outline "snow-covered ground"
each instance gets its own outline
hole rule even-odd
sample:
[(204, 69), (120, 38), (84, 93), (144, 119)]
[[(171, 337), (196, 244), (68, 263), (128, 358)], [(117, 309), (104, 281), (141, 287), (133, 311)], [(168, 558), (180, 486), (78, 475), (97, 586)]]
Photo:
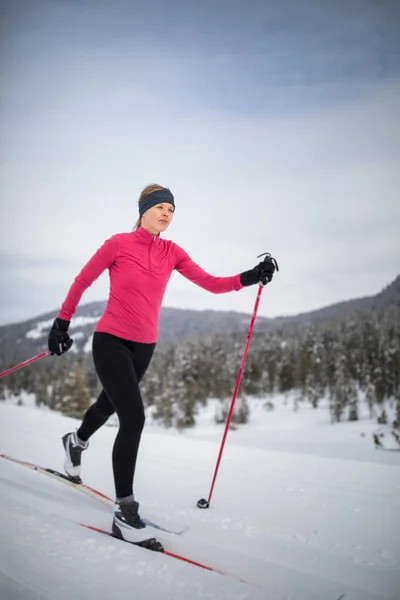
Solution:
[[(224, 576), (100, 535), (71, 523), (68, 519), (109, 528), (112, 510), (101, 503), (39, 473), (0, 459), (0, 600), (84, 600), (128, 597), (137, 600), (223, 600), (400, 600), (400, 453), (375, 450), (370, 436), (377, 424), (368, 420), (331, 426), (327, 410), (303, 406), (297, 411), (277, 397), (275, 410), (265, 411), (262, 401), (252, 400), (251, 423), (229, 433), (210, 509), (201, 511), (195, 506), (198, 499), (208, 494), (224, 427), (214, 425), (214, 403), (204, 409), (194, 430), (182, 433), (161, 429), (148, 418), (140, 449), (135, 490), (145, 517), (190, 527), (181, 536), (160, 536), (166, 548), (228, 573)], [(62, 470), (63, 454), (59, 436), (77, 427), (78, 421), (51, 412), (2, 402), (0, 406), (0, 452)], [(111, 453), (116, 427), (106, 426), (94, 435), (84, 456), (83, 475), (85, 482), (113, 497)]]

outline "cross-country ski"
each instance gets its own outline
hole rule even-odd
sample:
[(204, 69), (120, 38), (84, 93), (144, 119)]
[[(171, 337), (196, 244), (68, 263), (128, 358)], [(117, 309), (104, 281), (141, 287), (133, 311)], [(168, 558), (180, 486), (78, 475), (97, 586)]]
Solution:
[[(28, 468), (42, 474), (53, 478), (56, 480), (66, 484), (93, 498), (110, 507), (114, 507), (115, 503), (112, 499), (99, 491), (83, 483), (78, 483), (63, 473), (62, 473), (50, 468), (37, 465), (28, 461), (21, 460), (3, 453), (0, 453), (0, 458), (7, 460)], [(169, 533), (178, 535), (186, 531), (187, 527), (177, 527), (173, 529), (165, 527), (142, 516), (142, 520), (151, 528)]]

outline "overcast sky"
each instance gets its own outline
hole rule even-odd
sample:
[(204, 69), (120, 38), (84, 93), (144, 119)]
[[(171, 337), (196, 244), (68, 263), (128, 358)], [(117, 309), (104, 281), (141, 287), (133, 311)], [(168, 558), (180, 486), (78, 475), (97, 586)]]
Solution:
[[(264, 293), (259, 312), (267, 316), (295, 314), (352, 298), (378, 293), (400, 273), (400, 4), (394, 0), (145, 0), (1, 0), (0, 98), (1, 206), (0, 257), (0, 324), (19, 321), (59, 308), (75, 276), (104, 240), (117, 232), (130, 231), (137, 217), (137, 199), (143, 186), (155, 182), (171, 188), (176, 200), (176, 214), (166, 236), (180, 244), (204, 268), (214, 275), (232, 275), (255, 266), (258, 254), (269, 250), (278, 260), (281, 270)], [(163, 304), (167, 306), (252, 312), (256, 292), (254, 288), (216, 297), (173, 273)], [(106, 272), (84, 295), (81, 303), (107, 298), (109, 278)]]

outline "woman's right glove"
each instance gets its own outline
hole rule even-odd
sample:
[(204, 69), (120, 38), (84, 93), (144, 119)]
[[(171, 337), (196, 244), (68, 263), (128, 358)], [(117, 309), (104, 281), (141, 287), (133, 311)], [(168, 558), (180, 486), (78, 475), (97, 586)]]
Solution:
[(254, 285), (258, 283), (265, 285), (271, 281), (276, 268), (276, 261), (270, 257), (269, 256), (252, 269), (248, 271), (241, 273), (240, 280), (243, 286), (247, 286)]
[(53, 323), (52, 327), (48, 335), (48, 348), (52, 355), (57, 355), (59, 356), (68, 351), (71, 347), (73, 343), (73, 339), (68, 335), (67, 331), (71, 322), (58, 318), (56, 318)]

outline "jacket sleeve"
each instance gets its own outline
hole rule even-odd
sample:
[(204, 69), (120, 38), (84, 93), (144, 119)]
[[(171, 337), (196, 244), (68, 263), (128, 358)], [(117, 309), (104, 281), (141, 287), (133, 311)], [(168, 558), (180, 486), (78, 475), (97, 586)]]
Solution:
[(174, 244), (174, 249), (176, 258), (175, 269), (186, 278), (206, 290), (216, 294), (225, 293), (242, 289), (243, 287), (240, 281), (240, 274), (227, 277), (217, 277), (210, 274), (205, 271), (191, 259), (189, 255), (182, 248), (176, 244)]
[(90, 287), (95, 280), (103, 273), (103, 271), (111, 266), (117, 256), (119, 244), (119, 239), (116, 234), (104, 242), (104, 243), (89, 260), (77, 276), (70, 288), (59, 312), (58, 318), (70, 321), (74, 313), (85, 290)]

